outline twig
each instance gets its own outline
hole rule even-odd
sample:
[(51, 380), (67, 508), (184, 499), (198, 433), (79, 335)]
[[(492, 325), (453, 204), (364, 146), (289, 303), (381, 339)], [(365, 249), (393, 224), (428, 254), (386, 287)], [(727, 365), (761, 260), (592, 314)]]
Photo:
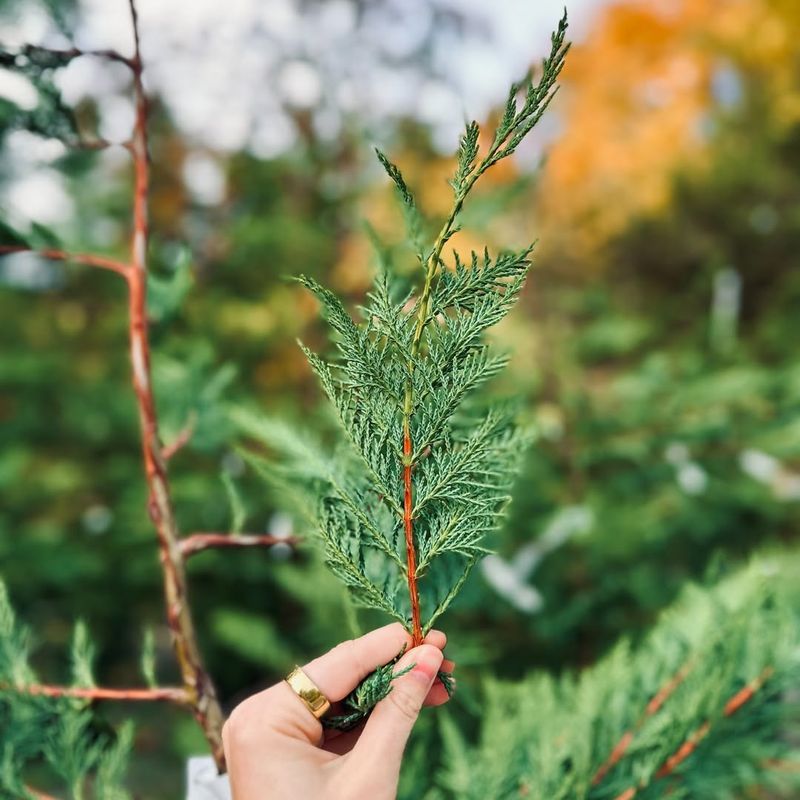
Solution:
[[(71, 689), (49, 686), (28, 687), (30, 692), (48, 696), (71, 696), (92, 699), (147, 700), (173, 700), (189, 707), (202, 729), (218, 768), (222, 772), (225, 766), (221, 734), (224, 719), (213, 683), (205, 668), (200, 654), (188, 600), (184, 558), (166, 472), (166, 457), (177, 449), (176, 443), (166, 450), (162, 447), (152, 385), (147, 317), (147, 270), (149, 163), (147, 123), (148, 107), (143, 84), (138, 19), (135, 0), (128, 0), (134, 36), (134, 56), (129, 58), (113, 50), (84, 51), (77, 49), (49, 51), (33, 47), (25, 48), (21, 53), (30, 59), (43, 52), (66, 59), (87, 55), (100, 57), (125, 64), (131, 70), (135, 102), (135, 121), (131, 140), (124, 145), (132, 155), (134, 167), (133, 229), (129, 263), (94, 254), (71, 253), (58, 249), (33, 250), (23, 246), (0, 246), (0, 255), (28, 252), (50, 260), (70, 261), (115, 272), (125, 277), (128, 286), (129, 342), (133, 385), (139, 414), (143, 457), (148, 488), (148, 512), (157, 532), (165, 595), (167, 620), (183, 682), (181, 689), (125, 690), (95, 689)], [(98, 139), (97, 147), (109, 144)]]
[[(148, 491), (148, 512), (156, 530), (162, 569), (167, 621), (183, 683), (181, 688), (123, 689), (72, 688), (41, 685), (26, 687), (28, 693), (56, 697), (61, 696), (82, 697), (92, 700), (129, 700), (172, 701), (190, 708), (202, 730), (219, 771), (224, 772), (225, 764), (221, 733), (224, 719), (212, 680), (205, 668), (199, 649), (188, 598), (188, 589), (184, 562), (190, 555), (212, 547), (265, 547), (284, 541), (292, 545), (295, 539), (253, 535), (232, 536), (200, 533), (181, 540), (170, 492), (165, 463), (191, 438), (193, 419), (168, 447), (162, 446), (153, 391), (147, 316), (147, 274), (149, 163), (147, 122), (148, 105), (143, 83), (138, 17), (135, 0), (128, 0), (134, 36), (134, 54), (130, 58), (114, 50), (49, 50), (33, 47), (25, 48), (20, 54), (32, 59), (41, 52), (68, 60), (81, 56), (95, 56), (124, 64), (131, 70), (135, 103), (135, 123), (130, 141), (122, 144), (131, 154), (134, 168), (133, 227), (129, 263), (96, 254), (72, 253), (52, 248), (37, 250), (22, 246), (0, 246), (0, 255), (27, 252), (46, 259), (74, 262), (115, 272), (125, 277), (128, 289), (129, 339), (132, 379), (140, 423), (142, 451)], [(110, 146), (110, 142), (100, 139), (83, 145), (95, 148)]]
[(69, 261), (87, 266), (109, 270), (128, 278), (132, 270), (130, 265), (121, 261), (100, 255), (84, 253), (71, 253), (58, 249), (52, 248), (37, 250), (24, 246), (0, 245), (0, 255), (6, 255), (28, 253), (34, 256), (49, 260)]
[(162, 447), (162, 457), (164, 461), (168, 461), (172, 458), (190, 441), (196, 427), (197, 417), (196, 413), (192, 411), (186, 424), (171, 443)]
[(98, 138), (86, 139), (82, 138), (75, 140), (68, 140), (65, 142), (70, 148), (78, 150), (97, 151), (115, 147), (119, 147), (130, 151), (131, 143), (128, 141), (112, 141), (102, 138)]
[(187, 705), (191, 702), (189, 696), (183, 687), (168, 687), (117, 689), (94, 687), (77, 687), (37, 684), (29, 684), (22, 686), (8, 686), (0, 685), (0, 691), (11, 691), (34, 696), (40, 696), (54, 698), (75, 698), (93, 701), (129, 701), (138, 702), (142, 701), (171, 702), (180, 705)]
[(299, 540), (295, 537), (283, 537), (271, 535), (210, 533), (201, 532), (193, 534), (180, 540), (180, 549), (184, 559), (208, 549), (217, 548), (246, 548), (259, 547), (266, 548), (281, 544), (295, 546)]
[(68, 61), (83, 56), (100, 58), (121, 63), (134, 70), (134, 60), (113, 49), (101, 49), (85, 50), (75, 47), (65, 49), (49, 48), (36, 45), (27, 45), (19, 51), (19, 55), (35, 61), (36, 54), (44, 54)]

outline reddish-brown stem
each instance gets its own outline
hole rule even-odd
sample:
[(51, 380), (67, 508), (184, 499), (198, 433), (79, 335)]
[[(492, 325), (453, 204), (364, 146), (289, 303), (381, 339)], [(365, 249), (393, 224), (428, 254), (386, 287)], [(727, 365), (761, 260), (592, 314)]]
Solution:
[(131, 268), (127, 275), (129, 290), (129, 341), (133, 383), (139, 414), (144, 464), (149, 493), (148, 510), (158, 537), (168, 623), (178, 664), (193, 714), (201, 727), (220, 771), (224, 771), (225, 763), (221, 734), (224, 718), (213, 683), (204, 666), (199, 650), (189, 603), (184, 561), (179, 542), (179, 533), (170, 495), (151, 380), (150, 353), (147, 320), (146, 288), (147, 268), (149, 164), (147, 127), (147, 100), (143, 85), (137, 13), (134, 0), (129, 0), (134, 36), (134, 56), (129, 62), (132, 70), (135, 100), (135, 120), (130, 149), (134, 164), (134, 221), (131, 245)]
[(171, 702), (180, 705), (189, 705), (190, 699), (185, 689), (181, 687), (168, 687), (117, 689), (94, 687), (77, 687), (37, 684), (29, 684), (21, 687), (10, 687), (0, 686), (0, 691), (14, 691), (34, 696), (40, 696), (54, 698), (76, 698), (94, 701)]
[[(711, 731), (711, 723), (706, 721), (688, 735), (684, 741), (664, 762), (655, 774), (655, 779), (661, 779), (670, 775), (694, 752), (700, 743)], [(729, 717), (733, 715), (759, 691), (774, 672), (773, 667), (766, 667), (760, 675), (732, 696), (726, 703), (723, 709), (724, 716)], [(630, 787), (613, 800), (632, 800), (648, 784), (644, 783), (636, 787)]]
[(678, 766), (692, 754), (700, 742), (707, 736), (710, 731), (711, 727), (709, 722), (705, 722), (689, 735), (673, 754), (666, 759), (664, 763), (656, 773), (656, 778), (663, 778), (673, 773)]
[(193, 534), (180, 540), (180, 550), (185, 560), (195, 554), (208, 549), (231, 548), (255, 548), (259, 547), (266, 548), (281, 544), (293, 546), (298, 543), (297, 537), (279, 537), (271, 535), (210, 533), (201, 532)]
[(49, 260), (69, 261), (87, 266), (110, 270), (127, 278), (131, 270), (130, 265), (115, 259), (93, 254), (81, 253), (71, 253), (53, 248), (37, 250), (24, 246), (15, 246), (1, 245), (0, 254), (7, 255), (18, 253), (29, 253), (35, 256)]
[(744, 687), (731, 698), (726, 704), (724, 711), (725, 716), (730, 716), (740, 709), (739, 708), (752, 698), (756, 692), (762, 688), (765, 683), (774, 673), (773, 667), (766, 667), (759, 676)]
[(608, 772), (622, 759), (633, 741), (636, 734), (647, 719), (657, 713), (664, 703), (684, 680), (691, 669), (691, 663), (686, 663), (663, 685), (650, 701), (633, 728), (625, 732), (615, 746), (607, 759), (596, 772), (592, 781), (592, 786), (600, 783)]
[(407, 562), (407, 578), (411, 610), (412, 636), (412, 648), (420, 645), (423, 640), (416, 570), (416, 554), (413, 536), (413, 519), (412, 471), (411, 460), (413, 451), (409, 424), (406, 418), (404, 426), (403, 457), (404, 511), (404, 527)]

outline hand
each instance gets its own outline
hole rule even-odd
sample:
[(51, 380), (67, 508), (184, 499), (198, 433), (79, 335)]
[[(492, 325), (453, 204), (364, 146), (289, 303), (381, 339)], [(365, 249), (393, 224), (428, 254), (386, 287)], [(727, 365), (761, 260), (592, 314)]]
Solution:
[[(395, 672), (415, 663), (413, 670), (393, 680), (393, 690), (377, 705), (365, 723), (350, 732), (326, 731), (285, 681), (271, 687), (237, 705), (222, 731), (233, 800), (395, 800), (401, 762), (406, 742), (423, 705), (442, 705), (449, 698), (436, 673), (441, 669), (451, 671), (454, 665), (442, 657), (447, 637), (440, 631), (431, 631), (422, 645), (406, 652), (395, 667)], [(398, 622), (344, 643), (306, 665), (303, 670), (333, 704), (347, 696), (371, 671), (391, 661), (411, 639)]]

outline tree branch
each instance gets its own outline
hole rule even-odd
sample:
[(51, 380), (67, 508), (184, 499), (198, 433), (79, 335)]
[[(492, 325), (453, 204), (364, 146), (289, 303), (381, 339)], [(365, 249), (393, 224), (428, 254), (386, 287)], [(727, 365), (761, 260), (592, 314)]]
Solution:
[(191, 535), (180, 540), (180, 549), (184, 559), (208, 549), (227, 548), (267, 548), (281, 544), (295, 546), (300, 540), (296, 537), (283, 537), (271, 535), (211, 533), (202, 532)]
[(23, 686), (10, 686), (0, 685), (0, 691), (10, 691), (33, 696), (40, 696), (54, 698), (75, 698), (93, 701), (128, 701), (139, 702), (143, 701), (170, 702), (180, 705), (190, 705), (190, 696), (183, 687), (167, 687), (145, 688), (117, 689), (94, 687), (75, 687), (40, 684), (31, 684)]
[[(182, 546), (166, 473), (166, 460), (188, 441), (194, 425), (193, 419), (172, 445), (163, 448), (153, 391), (147, 313), (148, 195), (150, 182), (148, 143), (148, 103), (143, 83), (138, 17), (135, 0), (128, 0), (133, 32), (134, 52), (130, 58), (114, 50), (81, 50), (77, 48), (58, 50), (28, 46), (18, 54), (33, 61), (44, 56), (54, 56), (66, 62), (81, 56), (93, 56), (124, 64), (131, 70), (135, 105), (135, 120), (130, 140), (121, 144), (131, 153), (134, 168), (133, 221), (129, 263), (89, 253), (71, 253), (55, 248), (36, 250), (26, 246), (10, 245), (0, 246), (0, 254), (27, 253), (50, 260), (69, 261), (115, 272), (126, 279), (128, 290), (128, 333), (132, 380), (140, 424), (142, 453), (148, 490), (147, 510), (156, 530), (163, 578), (167, 622), (183, 683), (180, 688), (127, 689), (73, 688), (38, 684), (25, 688), (28, 693), (51, 697), (78, 697), (90, 700), (157, 700), (174, 702), (189, 707), (203, 731), (219, 771), (224, 772), (225, 764), (221, 735), (224, 718), (213, 683), (205, 668), (199, 649), (190, 607), (184, 561), (186, 549), (194, 553), (211, 546), (265, 546), (264, 536), (257, 541), (242, 536), (233, 544), (220, 545), (213, 540), (190, 537), (187, 545)], [(113, 144), (103, 139), (77, 143), (91, 149), (100, 149)]]
[(38, 250), (23, 246), (0, 245), (0, 256), (5, 255), (25, 253), (48, 260), (55, 260), (72, 262), (92, 267), (109, 270), (128, 278), (132, 269), (130, 265), (122, 261), (99, 255), (84, 253), (71, 253), (58, 249), (51, 248)]
[(148, 510), (158, 537), (166, 604), (167, 622), (171, 632), (174, 649), (191, 709), (204, 734), (220, 773), (225, 770), (225, 763), (221, 735), (224, 718), (212, 680), (205, 668), (199, 649), (189, 602), (184, 561), (179, 542), (179, 531), (172, 503), (152, 386), (146, 300), (147, 268), (149, 165), (147, 122), (148, 106), (142, 79), (142, 65), (137, 11), (134, 0), (129, 0), (134, 40), (134, 56), (128, 62), (132, 70), (135, 101), (135, 120), (130, 149), (134, 164), (133, 233), (131, 243), (131, 268), (127, 275), (129, 290), (129, 340), (133, 385), (139, 413), (143, 457), (149, 493)]
[(136, 69), (134, 60), (113, 49), (101, 49), (85, 50), (75, 47), (64, 49), (52, 48), (35, 45), (26, 45), (20, 50), (19, 54), (35, 61), (38, 54), (43, 54), (47, 56), (53, 56), (68, 61), (80, 57), (94, 57), (116, 62), (123, 64), (133, 71)]

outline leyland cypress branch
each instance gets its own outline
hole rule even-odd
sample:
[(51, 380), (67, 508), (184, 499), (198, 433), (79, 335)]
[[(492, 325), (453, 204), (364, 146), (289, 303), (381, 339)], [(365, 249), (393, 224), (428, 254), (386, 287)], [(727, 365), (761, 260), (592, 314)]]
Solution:
[(411, 418), (414, 412), (413, 381), (414, 365), (419, 352), (422, 333), (429, 316), (429, 306), (432, 284), (443, 246), (451, 230), (463, 202), (463, 195), (457, 202), (437, 238), (434, 248), (425, 265), (425, 279), (423, 291), (418, 302), (417, 319), (407, 367), (409, 375), (406, 383), (403, 408), (403, 483), (404, 489), (403, 502), (407, 576), (411, 610), (412, 646), (416, 647), (422, 643), (424, 637), (419, 604), (416, 548), (413, 531), (413, 490), (412, 476), (414, 447), (410, 428)]
[[(423, 639), (419, 601), (417, 565), (417, 548), (414, 537), (413, 469), (416, 461), (411, 431), (411, 421), (415, 408), (413, 376), (425, 327), (431, 320), (430, 302), (434, 279), (440, 267), (442, 250), (453, 234), (456, 220), (471, 189), (486, 170), (513, 151), (515, 136), (521, 138), (532, 129), (552, 99), (551, 88), (560, 71), (568, 48), (563, 43), (566, 30), (566, 12), (553, 39), (553, 47), (549, 58), (545, 60), (542, 78), (535, 94), (532, 83), (526, 104), (520, 112), (510, 117), (504, 128), (499, 129), (489, 150), (477, 167), (479, 127), (475, 121), (469, 123), (461, 142), (457, 172), (452, 183), (455, 193), (453, 206), (436, 239), (424, 266), (424, 285), (416, 304), (416, 322), (407, 365), (408, 375), (405, 387), (403, 409), (403, 521), (405, 537), (408, 587), (411, 611), (411, 629), (413, 646), (419, 645)], [(405, 205), (414, 206), (413, 198), (399, 170), (378, 150), (380, 161), (397, 186)], [(513, 89), (507, 109), (515, 102)], [(508, 144), (504, 153), (500, 148)]]
[(518, 86), (511, 95), (501, 125), (481, 158), (478, 123), (469, 123), (461, 140), (453, 181), (453, 203), (429, 248), (421, 245), (422, 214), (400, 169), (378, 150), (377, 157), (397, 189), (420, 268), (418, 289), (408, 290), (378, 246), (379, 272), (356, 321), (339, 298), (312, 278), (301, 276), (298, 280), (316, 296), (329, 327), (334, 354), (330, 361), (300, 345), (338, 417), (344, 445), (328, 456), (320, 445), (311, 443), (275, 422), (238, 414), (238, 421), (247, 433), (262, 441), (278, 461), (267, 461), (251, 453), (246, 457), (319, 534), (329, 567), (349, 588), (358, 603), (387, 612), (405, 624), (415, 646), (456, 597), (476, 560), (487, 552), (480, 542), (496, 527), (509, 499), (511, 484), (527, 439), (515, 424), (513, 411), (496, 405), (479, 416), (467, 412), (469, 395), (504, 368), (507, 358), (493, 354), (484, 340), (485, 331), (508, 314), (521, 291), (529, 265), (530, 247), (493, 258), (484, 250), (483, 260), (473, 253), (469, 269), (456, 256), (453, 270), (444, 260), (444, 249), (458, 229), (458, 219), (467, 198), (482, 174), (509, 154), (538, 120), (564, 62), (566, 21), (562, 19), (538, 83), (530, 86), (521, 107), (517, 103)]

